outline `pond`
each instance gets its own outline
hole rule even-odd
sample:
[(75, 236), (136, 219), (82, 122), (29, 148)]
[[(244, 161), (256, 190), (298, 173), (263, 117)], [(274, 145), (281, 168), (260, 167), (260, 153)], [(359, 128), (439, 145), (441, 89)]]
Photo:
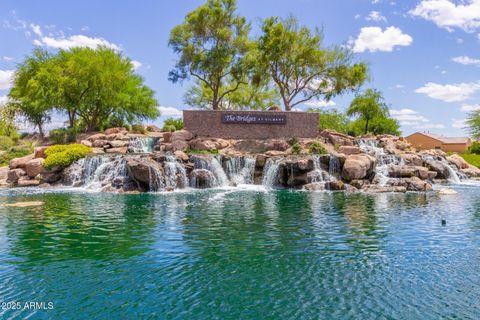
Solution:
[[(68, 190), (13, 189), (0, 191), (0, 302), (52, 302), (53, 310), (29, 308), (0, 310), (0, 318), (69, 319), (288, 319), (347, 318), (432, 319), (445, 318), (478, 319), (480, 315), (480, 186), (456, 185), (457, 195), (440, 195), (436, 193), (378, 194), (359, 194), (316, 192), (215, 189), (211, 190), (129, 195), (85, 192)], [(3, 205), (20, 201), (44, 201), (40, 207), (12, 208)]]

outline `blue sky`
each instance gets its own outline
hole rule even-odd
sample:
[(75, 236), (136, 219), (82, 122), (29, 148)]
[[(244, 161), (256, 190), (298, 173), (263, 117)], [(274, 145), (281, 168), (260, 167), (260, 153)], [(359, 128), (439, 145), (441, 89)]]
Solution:
[[(363, 88), (376, 88), (382, 91), (394, 117), (400, 120), (404, 135), (417, 131), (428, 131), (452, 136), (465, 135), (463, 122), (469, 111), (480, 107), (480, 0), (451, 1), (447, 0), (301, 0), (297, 1), (273, 0), (238, 0), (238, 12), (250, 20), (255, 34), (262, 18), (273, 16), (285, 17), (292, 13), (304, 25), (323, 28), (326, 45), (343, 44), (350, 46), (359, 59), (369, 63), (371, 80)], [(138, 71), (155, 92), (164, 116), (156, 121), (160, 125), (165, 117), (176, 115), (184, 108), (183, 95), (189, 83), (175, 84), (168, 81), (168, 73), (174, 65), (175, 56), (167, 44), (170, 30), (182, 21), (185, 15), (203, 2), (195, 0), (130, 1), (96, 0), (71, 1), (49, 0), (40, 1), (0, 0), (0, 102), (8, 93), (9, 80), (16, 65), (37, 46), (52, 50), (74, 46), (92, 46), (103, 44), (118, 49), (135, 61)], [(343, 110), (352, 99), (351, 95), (334, 98), (330, 103), (315, 102), (317, 106)], [(310, 107), (304, 104), (300, 109)]]

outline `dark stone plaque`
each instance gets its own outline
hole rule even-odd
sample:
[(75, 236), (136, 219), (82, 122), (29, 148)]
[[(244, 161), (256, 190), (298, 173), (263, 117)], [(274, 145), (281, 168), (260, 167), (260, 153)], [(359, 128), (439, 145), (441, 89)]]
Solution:
[(222, 123), (239, 124), (275, 124), (282, 125), (286, 124), (287, 120), (286, 115), (276, 115), (275, 113), (269, 114), (241, 113), (243, 114), (231, 113), (222, 114)]

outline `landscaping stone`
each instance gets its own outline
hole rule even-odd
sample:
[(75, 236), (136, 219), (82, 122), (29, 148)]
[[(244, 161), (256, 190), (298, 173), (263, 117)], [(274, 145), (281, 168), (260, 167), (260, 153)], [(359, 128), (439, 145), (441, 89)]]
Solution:
[(371, 156), (364, 154), (360, 154), (356, 155), (351, 155), (346, 158), (343, 168), (342, 173), (343, 178), (348, 181), (360, 179), (364, 179), (372, 173), (375, 165), (376, 160)]
[(45, 160), (42, 158), (38, 158), (30, 160), (26, 163), (26, 167), (25, 167), (27, 175), (31, 178), (33, 178), (35, 177), (43, 171), (43, 164)]
[(36, 147), (34, 150), (34, 158), (46, 158), (45, 151), (48, 147), (49, 146), (39, 146), (41, 147)]
[(26, 176), (26, 172), (23, 169), (19, 168), (17, 169), (12, 169), (8, 171), (7, 176), (7, 182), (16, 184), (20, 178), (24, 176)]
[(33, 159), (34, 155), (32, 154), (26, 156), (14, 159), (9, 162), (9, 168), (12, 169), (21, 168), (25, 168), (27, 162)]

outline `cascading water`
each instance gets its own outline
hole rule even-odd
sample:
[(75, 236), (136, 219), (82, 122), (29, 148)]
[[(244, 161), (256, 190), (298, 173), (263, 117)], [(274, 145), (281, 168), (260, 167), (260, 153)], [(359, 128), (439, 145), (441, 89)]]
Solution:
[(93, 156), (82, 159), (73, 164), (70, 168), (70, 177), (73, 186), (81, 186), (88, 189), (99, 189), (108, 184), (116, 184), (123, 183), (127, 178), (126, 159), (121, 156), (112, 156), (96, 155), (98, 156)]
[[(218, 157), (194, 157), (194, 169), (204, 169), (212, 174), (208, 174), (208, 179), (212, 182), (208, 182), (211, 187), (217, 187), (228, 186), (229, 182), (228, 178), (224, 171), (222, 166), (217, 158)], [(196, 186), (196, 182), (192, 180), (191, 184), (194, 188)]]
[(171, 155), (167, 155), (164, 163), (165, 181), (166, 187), (170, 189), (184, 188), (188, 186), (188, 180), (185, 168), (181, 164), (177, 162), (175, 156)]
[[(317, 155), (313, 155), (314, 169), (310, 174), (312, 184), (313, 183), (323, 183), (336, 180), (336, 178), (326, 171), (321, 168), (320, 158), (321, 157)], [(329, 165), (329, 172), (330, 170), (330, 163)], [(330, 159), (329, 163), (331, 161), (331, 157)]]
[(134, 137), (129, 140), (129, 144), (128, 149), (130, 153), (149, 153), (153, 152), (155, 141), (156, 140), (150, 137)]
[(340, 176), (341, 170), (341, 165), (339, 157), (336, 157), (338, 156), (331, 154), (329, 160), (329, 174), (334, 177), (338, 178)]
[(268, 158), (266, 162), (264, 167), (262, 185), (266, 187), (267, 188), (272, 188), (276, 182), (278, 177), (279, 169), (279, 164), (282, 159), (283, 158), (275, 158), (277, 159)]
[(462, 182), (462, 180), (468, 180), (468, 177), (464, 174), (460, 172), (456, 166), (449, 163), (446, 159), (442, 157), (434, 158), (433, 156), (429, 155), (425, 155), (422, 157), (424, 161), (439, 161), (446, 166), (447, 170), (448, 168), (449, 175), (447, 178), (448, 182), (454, 184), (458, 184)]
[(404, 165), (404, 162), (402, 158), (398, 156), (385, 153), (384, 149), (378, 146), (378, 142), (375, 140), (361, 139), (358, 143), (361, 150), (368, 154), (374, 155), (377, 161), (375, 170), (376, 176), (380, 177), (379, 178), (379, 186), (385, 186), (389, 180), (389, 176), (388, 169), (389, 165)]
[(226, 167), (227, 175), (231, 182), (232, 182), (236, 185), (245, 184), (253, 184), (254, 177), (255, 163), (255, 158), (250, 156), (245, 156), (241, 157), (231, 157), (226, 163)]

